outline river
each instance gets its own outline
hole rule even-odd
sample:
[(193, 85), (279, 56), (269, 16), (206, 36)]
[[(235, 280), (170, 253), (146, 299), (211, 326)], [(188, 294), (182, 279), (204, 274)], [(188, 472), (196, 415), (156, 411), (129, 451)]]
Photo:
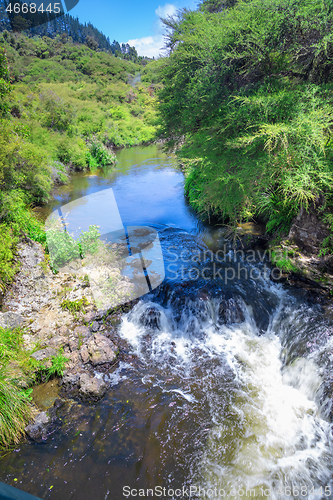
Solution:
[(127, 355), (107, 377), (110, 388), (104, 399), (96, 405), (75, 404), (70, 419), (65, 419), (62, 426), (42, 444), (23, 444), (0, 460), (0, 473), (3, 480), (43, 499), (80, 500), (119, 500), (123, 498), (208, 498), (213, 499), (266, 498), (273, 499), (296, 498), (333, 498), (332, 370), (333, 356), (333, 316), (329, 308), (310, 302), (305, 293), (271, 281), (265, 270), (265, 262), (248, 260), (227, 250), (218, 254), (223, 242), (223, 230), (201, 224), (186, 202), (183, 192), (183, 174), (177, 168), (175, 159), (162, 153), (157, 145), (122, 150), (117, 154), (118, 164), (112, 170), (90, 174), (75, 173), (69, 185), (58, 188), (54, 199), (45, 209), (47, 213), (61, 205), (86, 195), (112, 187), (124, 225), (149, 225), (158, 231), (164, 258), (166, 276), (162, 284), (139, 301), (132, 311), (123, 316), (118, 332), (120, 342)]

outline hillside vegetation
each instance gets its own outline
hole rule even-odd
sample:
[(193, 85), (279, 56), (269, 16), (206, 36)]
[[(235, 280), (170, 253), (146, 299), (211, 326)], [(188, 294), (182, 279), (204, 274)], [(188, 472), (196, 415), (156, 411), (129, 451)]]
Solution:
[(332, 113), (333, 95), (333, 2), (329, 0), (277, 0), (223, 1), (207, 0), (194, 12), (185, 10), (175, 19), (166, 20), (169, 31), (168, 42), (170, 57), (164, 59), (160, 74), (164, 85), (160, 93), (159, 110), (163, 136), (169, 139), (169, 146), (177, 146), (185, 165), (187, 194), (192, 205), (205, 217), (215, 216), (232, 224), (253, 218), (265, 220), (269, 231), (286, 230), (301, 207), (319, 206), (324, 220), (332, 225), (333, 185), (332, 179), (333, 167)]

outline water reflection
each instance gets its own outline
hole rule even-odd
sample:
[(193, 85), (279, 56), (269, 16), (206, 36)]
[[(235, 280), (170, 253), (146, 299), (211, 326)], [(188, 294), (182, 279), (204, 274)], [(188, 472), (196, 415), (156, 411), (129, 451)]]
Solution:
[(109, 169), (99, 170), (96, 174), (88, 173), (75, 173), (72, 177), (70, 184), (56, 189), (54, 199), (41, 210), (41, 214), (45, 218), (55, 209), (66, 203), (102, 190), (112, 187), (117, 203), (122, 221), (126, 225), (147, 225), (180, 227), (190, 232), (199, 232), (203, 226), (199, 223), (194, 213), (186, 201), (183, 188), (184, 178), (183, 174), (177, 167), (177, 162), (176, 158), (166, 155), (158, 145), (152, 145), (147, 147), (138, 147), (120, 150), (117, 154), (117, 165)]

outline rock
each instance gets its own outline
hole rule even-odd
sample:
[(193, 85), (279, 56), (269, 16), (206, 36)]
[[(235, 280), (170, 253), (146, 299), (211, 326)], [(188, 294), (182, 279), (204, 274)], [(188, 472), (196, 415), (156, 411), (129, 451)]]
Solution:
[(302, 208), (297, 216), (290, 229), (288, 239), (292, 242), (296, 243), (300, 248), (306, 252), (318, 255), (322, 242), (329, 234), (329, 230), (319, 218), (314, 208), (310, 208), (308, 212), (303, 208)]
[(94, 365), (98, 365), (113, 362), (116, 358), (116, 353), (118, 349), (112, 341), (104, 336), (100, 333), (95, 333), (93, 337), (92, 337), (81, 347), (80, 352), (82, 360), (85, 363), (91, 362)]
[(52, 365), (50, 358), (57, 355), (57, 351), (54, 348), (50, 347), (49, 348), (45, 348), (37, 351), (30, 356), (32, 357), (38, 361), (42, 361), (46, 359), (46, 363), (44, 363), (46, 368), (50, 368)]
[(15, 328), (21, 325), (24, 321), (23, 317), (19, 314), (12, 312), (7, 312), (3, 313), (0, 313), (0, 327), (5, 328)]
[(84, 326), (79, 326), (74, 329), (73, 333), (77, 336), (83, 340), (90, 336), (91, 334), (91, 333), (88, 327)]
[(149, 307), (148, 307), (140, 317), (139, 321), (144, 327), (154, 329), (161, 329), (161, 313), (157, 307), (153, 306)]
[(82, 372), (72, 370), (74, 371), (68, 371), (64, 374), (61, 382), (64, 387), (67, 388), (79, 384), (80, 377), (82, 373)]
[(91, 311), (86, 314), (85, 314), (83, 318), (84, 322), (90, 324), (95, 318), (95, 313)]
[(225, 300), (221, 301), (219, 308), (218, 315), (218, 322), (221, 324), (226, 324), (226, 325), (242, 323), (245, 319), (244, 313), (238, 301), (233, 298), (228, 299), (230, 300)]
[(82, 364), (81, 357), (78, 351), (75, 351), (70, 354), (69, 360), (66, 366), (67, 366), (68, 370), (74, 369), (76, 367), (81, 365)]
[(94, 315), (94, 319), (96, 320), (100, 320), (108, 315), (109, 309), (105, 308), (103, 309), (99, 309)]
[(50, 420), (50, 419), (46, 411), (43, 411), (36, 416), (33, 423), (30, 423), (27, 427), (26, 425), (25, 431), (30, 438), (37, 441), (38, 440), (45, 440), (47, 437), (47, 424), (49, 424)]
[(105, 393), (107, 389), (107, 385), (102, 377), (93, 376), (88, 373), (83, 373), (80, 377), (80, 382), (79, 380), (80, 388), (80, 394), (84, 397), (91, 399), (98, 399), (102, 397)]
[(50, 347), (58, 349), (69, 345), (69, 339), (66, 337), (58, 335), (50, 339), (49, 343)]
[(78, 349), (79, 345), (79, 339), (77, 338), (71, 337), (69, 340), (69, 348), (72, 353), (76, 351)]
[(78, 350), (91, 334), (91, 333), (88, 327), (83, 326), (79, 326), (74, 329), (73, 334), (69, 337), (68, 342), (69, 347), (71, 352), (74, 352)]
[(62, 327), (58, 328), (57, 333), (59, 336), (65, 337), (68, 336), (69, 331), (68, 327), (64, 326), (61, 326)]
[(91, 326), (90, 328), (92, 332), (96, 332), (98, 331), (100, 326), (98, 322), (96, 321), (94, 321)]
[(88, 347), (87, 345), (83, 345), (80, 350), (80, 352), (81, 358), (84, 364), (88, 363), (90, 358), (89, 354)]

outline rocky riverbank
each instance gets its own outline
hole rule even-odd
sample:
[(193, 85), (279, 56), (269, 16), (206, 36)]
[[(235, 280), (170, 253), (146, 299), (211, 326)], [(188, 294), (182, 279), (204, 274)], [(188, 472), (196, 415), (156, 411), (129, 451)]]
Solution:
[[(40, 362), (48, 369), (52, 364), (52, 360), (60, 353), (67, 359), (64, 372), (58, 383), (57, 379), (48, 384), (44, 397), (40, 398), (41, 391), (34, 389), (34, 393), (39, 395), (35, 402), (42, 411), (38, 413), (34, 421), (27, 426), (26, 433), (34, 440), (46, 439), (49, 427), (54, 425), (57, 408), (63, 407), (65, 402), (74, 398), (95, 401), (103, 397), (108, 387), (106, 375), (117, 365), (119, 359), (126, 356), (125, 350), (120, 348), (116, 332), (122, 313), (129, 310), (134, 305), (134, 301), (113, 309), (98, 309), (95, 304), (93, 294), (86, 275), (78, 267), (75, 271), (68, 269), (55, 275), (49, 269), (43, 248), (39, 244), (27, 239), (18, 245), (17, 252), (21, 266), (12, 285), (4, 297), (3, 310), (0, 314), (0, 326), (13, 328), (18, 326), (24, 330), (24, 347), (32, 352), (31, 357)], [(45, 403), (51, 390), (59, 396), (49, 398), (51, 409)], [(19, 378), (23, 387), (29, 383), (21, 373)], [(120, 274), (120, 270), (115, 268), (114, 273)]]

